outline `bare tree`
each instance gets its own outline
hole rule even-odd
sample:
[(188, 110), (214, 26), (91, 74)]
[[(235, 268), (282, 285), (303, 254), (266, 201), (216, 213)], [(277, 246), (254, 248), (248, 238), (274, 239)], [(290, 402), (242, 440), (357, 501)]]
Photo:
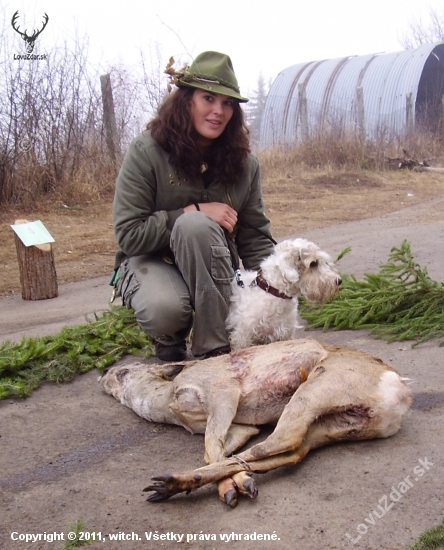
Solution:
[(16, 58), (13, 44), (10, 40), (11, 34), (3, 32), (1, 37), (2, 67), (0, 78), (0, 202), (20, 202), (26, 194), (32, 200), (40, 193), (46, 193), (72, 180), (93, 149), (101, 153), (105, 150), (101, 119), (101, 100), (98, 75), (88, 64), (88, 50), (87, 39), (76, 37), (74, 43), (52, 48), (47, 54), (46, 59), (24, 60)]
[(268, 93), (269, 85), (267, 86), (261, 73), (258, 78), (257, 86), (257, 90), (254, 90), (249, 102), (246, 107), (247, 120), (250, 132), (250, 137), (252, 145), (255, 146), (259, 144), (260, 136), (260, 132), (262, 117), (264, 111)]
[(147, 123), (154, 115), (167, 92), (166, 85), (166, 78), (162, 78), (162, 58), (159, 45), (157, 43), (153, 48), (149, 48), (149, 57), (141, 50), (140, 54), (140, 64), (136, 67), (131, 68), (127, 66), (115, 65), (109, 69), (111, 75), (116, 112), (117, 126), (121, 146), (123, 150), (135, 135), (144, 129)]
[(425, 22), (415, 19), (410, 23), (408, 32), (404, 35), (400, 41), (401, 46), (407, 49), (413, 49), (418, 47), (422, 44), (427, 43), (444, 42), (444, 9), (439, 10), (431, 8), (429, 10), (429, 21)]
[[(60, 195), (73, 188), (77, 180), (83, 189), (89, 184), (92, 188), (112, 191), (118, 168), (116, 161), (110, 158), (105, 137), (99, 70), (89, 63), (88, 39), (75, 33), (74, 39), (52, 47), (46, 54), (46, 59), (26, 60), (16, 55), (18, 37), (10, 28), (10, 16), (0, 7), (0, 203), (34, 202), (39, 195), (55, 191)], [(159, 47), (149, 48), (151, 60), (141, 53), (142, 63), (132, 70), (118, 65), (107, 70), (111, 75), (117, 124), (119, 146), (123, 152), (132, 138), (140, 132), (154, 113), (164, 94), (161, 76), (161, 58)]]
[(142, 94), (140, 98), (141, 106), (144, 111), (148, 113), (150, 118), (155, 114), (160, 104), (167, 93), (166, 78), (163, 72), (166, 65), (166, 61), (162, 62), (161, 46), (157, 42), (154, 47), (149, 49), (150, 55), (149, 63), (144, 53), (140, 51), (142, 71)]

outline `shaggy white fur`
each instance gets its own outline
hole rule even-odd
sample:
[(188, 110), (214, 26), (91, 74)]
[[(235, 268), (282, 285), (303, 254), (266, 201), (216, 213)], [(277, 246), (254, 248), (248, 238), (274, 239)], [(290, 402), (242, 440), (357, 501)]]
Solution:
[(320, 303), (328, 301), (334, 297), (338, 291), (341, 279), (328, 254), (306, 239), (299, 238), (294, 240), (286, 240), (276, 245), (274, 253), (262, 262), (261, 267), (262, 276), (269, 285), (292, 299), (286, 299), (275, 296), (257, 286), (249, 286), (256, 277), (256, 272), (247, 271), (243, 275), (245, 288), (240, 288), (234, 280), (230, 309), (226, 324), (230, 334), (230, 343), (233, 350), (279, 341), (293, 339), (297, 328), (299, 328), (297, 311), (298, 305), (297, 297), (302, 294), (309, 302)]

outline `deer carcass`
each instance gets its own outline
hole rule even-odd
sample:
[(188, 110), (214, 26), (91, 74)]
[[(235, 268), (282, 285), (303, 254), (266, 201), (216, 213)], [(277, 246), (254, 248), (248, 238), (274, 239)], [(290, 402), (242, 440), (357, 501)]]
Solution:
[[(180, 425), (192, 433), (205, 433), (205, 460), (209, 465), (190, 472), (157, 476), (146, 490), (154, 492), (147, 499), (152, 502), (164, 500), (179, 492), (192, 490), (211, 482), (218, 482), (219, 497), (231, 506), (236, 506), (238, 492), (256, 498), (257, 490), (251, 474), (297, 463), (312, 449), (335, 442), (389, 437), (397, 432), (411, 403), (411, 392), (399, 374), (380, 359), (359, 351), (318, 342), (311, 339), (299, 339), (248, 348), (226, 355), (183, 364), (145, 365), (140, 363), (112, 368), (101, 378), (102, 388), (148, 421)], [(226, 458), (246, 443), (265, 424), (277, 425), (268, 438), (235, 456)]]

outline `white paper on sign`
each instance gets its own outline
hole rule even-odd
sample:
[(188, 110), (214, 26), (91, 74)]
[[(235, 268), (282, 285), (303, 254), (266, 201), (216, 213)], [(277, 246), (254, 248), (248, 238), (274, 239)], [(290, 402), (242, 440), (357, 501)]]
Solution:
[(54, 239), (41, 221), (37, 220), (38, 221), (28, 222), (29, 223), (11, 225), (11, 227), (20, 239), (25, 246), (39, 245), (48, 243), (55, 242)]

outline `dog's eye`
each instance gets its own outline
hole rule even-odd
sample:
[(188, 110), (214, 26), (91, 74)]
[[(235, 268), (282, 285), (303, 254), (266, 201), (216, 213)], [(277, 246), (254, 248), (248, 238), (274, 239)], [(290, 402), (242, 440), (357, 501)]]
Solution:
[(318, 267), (318, 262), (316, 261), (312, 261), (310, 264), (310, 268), (314, 269)]

